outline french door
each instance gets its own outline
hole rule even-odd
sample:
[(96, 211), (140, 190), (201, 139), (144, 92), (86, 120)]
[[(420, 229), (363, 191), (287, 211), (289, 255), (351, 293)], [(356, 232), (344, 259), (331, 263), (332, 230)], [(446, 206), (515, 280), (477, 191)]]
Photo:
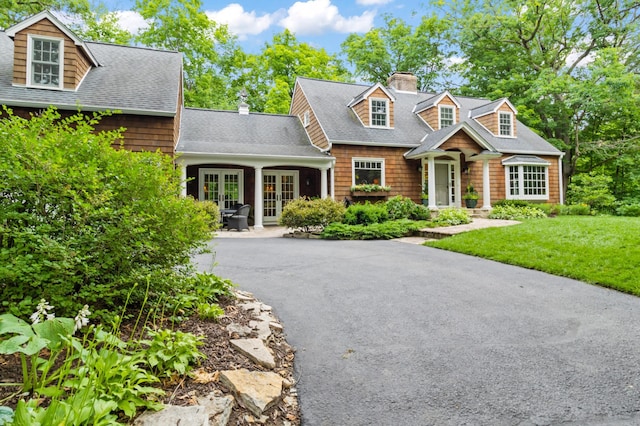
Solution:
[(287, 203), (297, 198), (299, 194), (298, 179), (299, 181), (298, 171), (263, 171), (263, 218), (265, 224), (272, 224), (276, 223), (282, 212), (282, 210)]
[(201, 168), (199, 171), (199, 200), (208, 200), (216, 202), (221, 209), (227, 209), (232, 208), (235, 204), (244, 202), (243, 197), (244, 190), (243, 185), (243, 170), (239, 169), (217, 169)]

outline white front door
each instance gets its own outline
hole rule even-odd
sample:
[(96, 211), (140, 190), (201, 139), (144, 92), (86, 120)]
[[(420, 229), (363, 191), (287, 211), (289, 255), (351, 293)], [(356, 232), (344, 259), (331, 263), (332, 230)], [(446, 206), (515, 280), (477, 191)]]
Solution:
[(299, 194), (298, 179), (298, 171), (263, 171), (263, 218), (265, 224), (275, 224), (280, 216), (285, 205), (289, 202), (297, 198)]
[(201, 168), (199, 171), (199, 200), (208, 200), (216, 202), (221, 209), (227, 209), (233, 207), (233, 205), (244, 202), (243, 197), (244, 190), (243, 187), (243, 170), (239, 169), (215, 169)]
[(453, 162), (436, 162), (435, 167), (436, 204), (439, 207), (453, 206), (455, 203), (455, 167)]

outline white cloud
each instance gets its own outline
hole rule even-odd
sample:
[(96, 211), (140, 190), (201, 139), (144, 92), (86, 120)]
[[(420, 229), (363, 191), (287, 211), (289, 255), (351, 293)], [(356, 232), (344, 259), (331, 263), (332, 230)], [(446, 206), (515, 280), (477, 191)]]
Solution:
[(360, 5), (366, 6), (377, 5), (384, 5), (393, 1), (394, 0), (356, 0), (356, 3)]
[(343, 17), (339, 12), (338, 7), (332, 4), (330, 0), (310, 0), (305, 2), (298, 1), (291, 6), (287, 12), (287, 16), (279, 21), (280, 25), (288, 29), (298, 35), (316, 35), (328, 32), (335, 31), (343, 33), (360, 32), (365, 32), (372, 28), (376, 11), (365, 11), (362, 15), (349, 17)]
[(215, 22), (228, 25), (230, 32), (237, 35), (241, 40), (246, 39), (248, 35), (257, 35), (267, 30), (277, 19), (280, 14), (277, 12), (273, 14), (265, 14), (258, 17), (255, 11), (248, 12), (239, 4), (233, 3), (218, 11), (206, 11), (207, 16)]
[(126, 30), (133, 34), (137, 34), (141, 30), (146, 29), (148, 26), (142, 16), (138, 13), (133, 11), (128, 11), (120, 10), (114, 12), (118, 19), (118, 24), (121, 28)]

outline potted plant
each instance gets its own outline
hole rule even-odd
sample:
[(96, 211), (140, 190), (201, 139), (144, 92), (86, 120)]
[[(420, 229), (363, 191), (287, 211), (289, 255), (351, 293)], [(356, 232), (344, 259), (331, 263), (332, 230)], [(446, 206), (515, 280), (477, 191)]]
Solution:
[(422, 203), (423, 205), (428, 206), (429, 202), (428, 188), (426, 184), (425, 184), (421, 193), (421, 197)]
[(477, 204), (479, 196), (479, 195), (471, 183), (469, 183), (466, 188), (466, 192), (465, 193), (462, 197), (465, 202), (465, 206), (468, 208), (475, 208)]

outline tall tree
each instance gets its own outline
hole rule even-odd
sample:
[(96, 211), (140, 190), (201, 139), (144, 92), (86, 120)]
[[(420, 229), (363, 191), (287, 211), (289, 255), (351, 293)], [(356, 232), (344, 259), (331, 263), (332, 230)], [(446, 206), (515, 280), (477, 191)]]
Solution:
[(341, 45), (343, 53), (346, 57), (348, 62), (355, 67), (356, 76), (370, 82), (379, 82), (385, 84), (388, 77), (394, 72), (399, 71), (412, 72), (418, 79), (419, 89), (424, 91), (433, 90), (451, 84), (447, 71), (446, 60), (448, 55), (443, 35), (448, 23), (434, 15), (423, 17), (419, 25), (414, 28), (403, 21), (390, 15), (384, 15), (385, 26), (380, 28), (374, 28), (363, 35), (354, 33), (349, 35)]
[(202, 10), (202, 2), (198, 0), (155, 0), (151, 1), (137, 0), (134, 8), (146, 21), (149, 26), (137, 35), (136, 40), (147, 46), (178, 51), (182, 53), (184, 58), (184, 88), (185, 104), (198, 107), (217, 108), (228, 108), (234, 103), (229, 94), (229, 80), (226, 76), (229, 72), (240, 50), (234, 37), (225, 25), (218, 24), (208, 18)]
[[(462, 0), (450, 4), (447, 17), (452, 24), (449, 40), (458, 47), (464, 61), (460, 68), (466, 82), (465, 93), (495, 98), (505, 96), (520, 106), (520, 118), (565, 151), (565, 184), (576, 171), (582, 151), (581, 144), (594, 135), (585, 131), (596, 123), (598, 114), (607, 108), (613, 102), (619, 108), (631, 98), (613, 99), (605, 95), (611, 86), (611, 78), (630, 82), (637, 73), (640, 57), (639, 28), (640, 4), (634, 0)], [(616, 60), (607, 65), (589, 66), (598, 57), (605, 61), (605, 49), (614, 49)], [(614, 62), (622, 67), (614, 68)], [(623, 79), (619, 72), (628, 76)]]
[(288, 113), (296, 78), (299, 76), (340, 81), (346, 81), (350, 79), (350, 75), (339, 59), (334, 55), (330, 55), (323, 49), (317, 49), (306, 43), (299, 42), (293, 33), (286, 29), (282, 32), (274, 35), (271, 43), (266, 43), (259, 55), (242, 55), (243, 63), (238, 65), (246, 71), (236, 81), (237, 86), (241, 84), (249, 91), (249, 105), (255, 110), (272, 113)]
[(0, 0), (0, 28), (6, 29), (28, 17), (36, 14), (45, 10), (55, 10), (72, 14), (81, 14), (86, 13), (91, 10), (91, 6), (89, 0), (40, 0), (36, 1), (30, 0)]

